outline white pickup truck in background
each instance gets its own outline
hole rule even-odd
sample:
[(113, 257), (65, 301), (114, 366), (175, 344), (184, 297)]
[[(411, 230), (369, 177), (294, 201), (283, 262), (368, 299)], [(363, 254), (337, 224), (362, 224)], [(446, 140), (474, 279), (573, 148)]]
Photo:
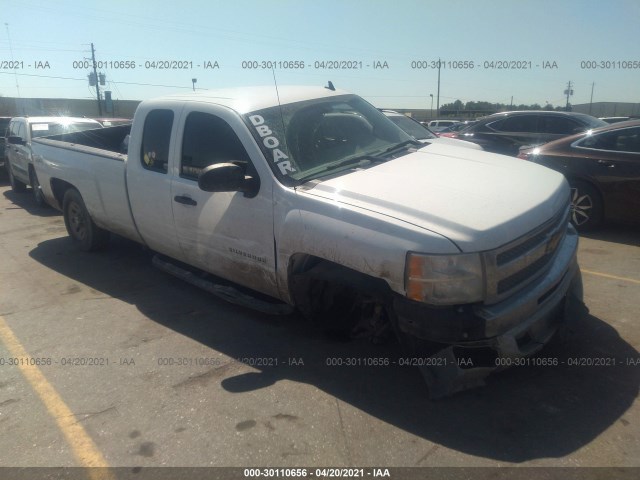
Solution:
[[(543, 347), (561, 325), (577, 316), (582, 302), (582, 282), (576, 259), (578, 236), (569, 222), (569, 189), (563, 175), (535, 164), (467, 148), (417, 142), (361, 97), (346, 92), (313, 87), (255, 87), (167, 97), (143, 102), (136, 111), (133, 125), (34, 139), (33, 148), (36, 171), (46, 202), (62, 210), (69, 235), (84, 251), (104, 247), (110, 231), (140, 243), (159, 254), (155, 264), (228, 299), (267, 311), (286, 312), (295, 308), (331, 328), (368, 328), (374, 338), (393, 328), (420, 367), (435, 398), (475, 385), (509, 359), (532, 355)], [(118, 153), (130, 127), (128, 155)]]
[(33, 165), (33, 157), (31, 148), (32, 140), (38, 137), (54, 135), (91, 129), (102, 128), (102, 124), (92, 119), (81, 117), (46, 116), (42, 117), (13, 117), (7, 127), (6, 156), (6, 166), (11, 186), (14, 191), (20, 192), (25, 191), (27, 185), (31, 186), (32, 192), (37, 205), (44, 206), (45, 202)]

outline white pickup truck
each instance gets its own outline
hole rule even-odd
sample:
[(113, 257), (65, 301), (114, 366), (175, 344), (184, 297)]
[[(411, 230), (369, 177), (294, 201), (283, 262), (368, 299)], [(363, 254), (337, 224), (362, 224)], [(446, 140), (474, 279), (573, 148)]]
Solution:
[[(417, 142), (370, 104), (349, 92), (317, 87), (254, 87), (175, 96), (141, 102), (131, 126), (33, 139), (35, 167), (46, 202), (62, 210), (69, 235), (84, 251), (104, 247), (109, 231), (133, 240), (158, 253), (155, 264), (230, 300), (277, 313), (297, 310), (333, 328), (366, 329), (376, 339), (392, 329), (411, 352), (411, 363), (420, 366), (434, 398), (482, 383), (487, 374), (541, 349), (561, 325), (577, 316), (582, 307), (582, 281), (576, 258), (578, 236), (569, 222), (569, 187), (561, 174), (529, 162), (466, 148)], [(130, 128), (128, 154), (118, 153)]]
[(6, 156), (6, 167), (12, 190), (16, 192), (24, 192), (27, 185), (31, 186), (34, 199), (37, 205), (44, 206), (45, 202), (37, 177), (34, 172), (32, 151), (31, 147), (33, 139), (42, 136), (46, 136), (92, 129), (103, 128), (100, 123), (91, 119), (80, 117), (48, 116), (50, 117), (13, 117), (7, 127)]

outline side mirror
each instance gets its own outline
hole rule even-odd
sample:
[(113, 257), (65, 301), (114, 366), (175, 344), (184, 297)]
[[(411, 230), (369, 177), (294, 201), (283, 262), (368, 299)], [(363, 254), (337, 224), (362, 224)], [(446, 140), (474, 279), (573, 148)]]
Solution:
[(25, 145), (26, 142), (20, 137), (18, 136), (9, 136), (8, 138), (8, 142), (9, 144), (20, 145)]
[(246, 197), (254, 197), (257, 193), (259, 189), (259, 182), (253, 177), (245, 175), (247, 169), (240, 162), (236, 163), (227, 162), (229, 163), (222, 163), (214, 164), (204, 168), (198, 179), (198, 185), (201, 190), (209, 192), (230, 192), (239, 191), (244, 193)]

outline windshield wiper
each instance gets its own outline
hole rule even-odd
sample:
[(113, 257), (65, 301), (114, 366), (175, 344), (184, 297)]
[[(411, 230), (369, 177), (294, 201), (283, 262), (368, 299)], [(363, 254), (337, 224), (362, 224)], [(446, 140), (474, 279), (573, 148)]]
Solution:
[(410, 139), (388, 148), (383, 151), (383, 154), (388, 153), (394, 150), (399, 149), (411, 144), (417, 146), (422, 146), (423, 144), (417, 140), (413, 139)]
[(332, 171), (345, 166), (363, 166), (369, 163), (386, 161), (387, 160), (369, 154), (354, 157), (331, 163), (312, 173), (299, 179), (299, 181), (305, 181), (324, 176), (327, 172)]

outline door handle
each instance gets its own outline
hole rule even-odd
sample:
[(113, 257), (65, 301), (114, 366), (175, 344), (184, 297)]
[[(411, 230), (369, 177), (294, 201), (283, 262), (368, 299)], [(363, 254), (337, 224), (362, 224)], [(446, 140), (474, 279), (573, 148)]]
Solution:
[(603, 160), (598, 160), (597, 163), (602, 166), (605, 166), (609, 168), (613, 168), (615, 167), (615, 163), (609, 161)]
[(197, 205), (197, 201), (196, 201), (191, 198), (187, 196), (175, 196), (173, 200), (179, 203), (186, 205), (195, 206)]

